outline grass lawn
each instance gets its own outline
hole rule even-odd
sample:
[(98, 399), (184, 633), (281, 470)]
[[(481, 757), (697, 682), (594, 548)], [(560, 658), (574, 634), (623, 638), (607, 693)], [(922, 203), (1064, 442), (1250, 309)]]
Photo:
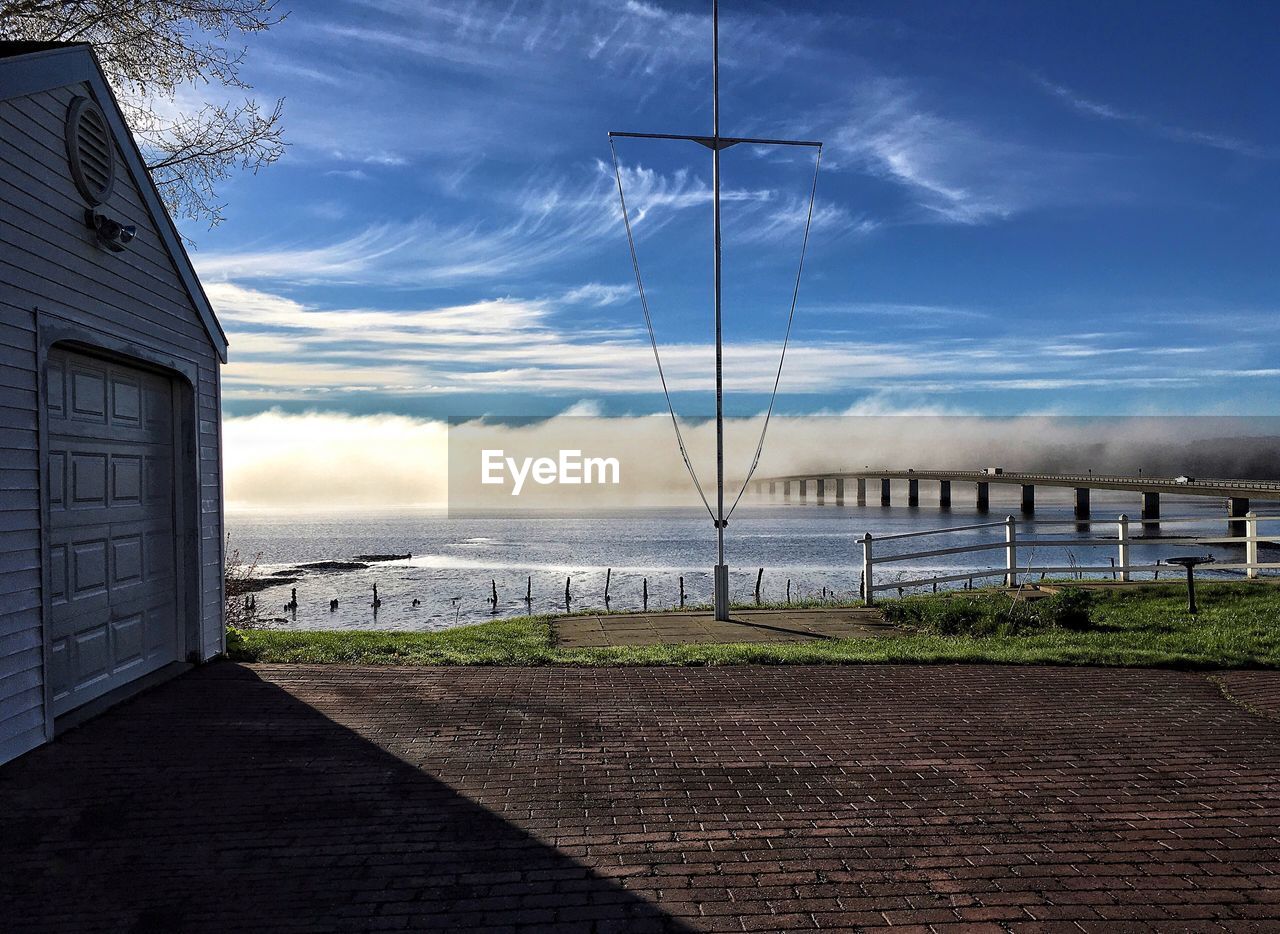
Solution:
[[(1073, 664), (1201, 668), (1280, 667), (1280, 588), (1266, 582), (1197, 584), (1199, 615), (1186, 614), (1184, 586), (1171, 584), (1097, 592), (1089, 611), (1090, 622), (1080, 630), (1035, 624), (1016, 632), (1000, 622), (1010, 603), (1001, 593), (916, 597), (883, 602), (892, 617), (914, 620), (899, 635), (873, 639), (770, 644), (699, 644), (560, 649), (553, 646), (549, 617), (527, 617), (497, 621), (433, 633), (404, 633), (248, 630), (228, 638), (228, 656), (237, 661), (296, 663), (440, 665), (663, 665), (839, 663), (971, 662)], [(971, 627), (973, 632), (990, 630), (995, 619), (999, 631), (982, 635), (945, 635), (934, 621), (946, 601), (975, 601), (988, 625)]]

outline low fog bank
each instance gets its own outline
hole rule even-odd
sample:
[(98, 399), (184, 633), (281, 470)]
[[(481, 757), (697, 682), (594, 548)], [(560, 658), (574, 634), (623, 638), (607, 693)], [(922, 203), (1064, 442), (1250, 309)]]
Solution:
[[(833, 419), (793, 420), (797, 447), (772, 454), (768, 463), (781, 465), (776, 473), (821, 471), (835, 464), (852, 470), (865, 467), (959, 469), (999, 466), (1011, 471), (1111, 474), (1173, 476), (1182, 474), (1245, 479), (1280, 479), (1280, 417), (1150, 417), (1082, 418), (1047, 416), (1003, 417), (872, 416)], [(818, 451), (811, 450), (815, 434), (831, 442)], [(782, 432), (790, 437), (793, 427), (789, 424)]]
[[(570, 507), (585, 508), (636, 505), (689, 505), (694, 496), (667, 416), (608, 418), (568, 415), (523, 423), (477, 420), (452, 427), (439, 421), (387, 415), (289, 414), (273, 411), (224, 421), (225, 492), (230, 507), (281, 508), (444, 506), (488, 508)], [(1038, 472), (1077, 472), (1280, 479), (1280, 418), (1172, 417), (1080, 418), (1036, 416), (1032, 417), (883, 416), (774, 417), (756, 476), (863, 469), (974, 469), (986, 466)], [(554, 456), (563, 449), (619, 460), (624, 483), (607, 488), (528, 485), (521, 497), (511, 497), (508, 487), (481, 484), (481, 451), (497, 449), (514, 458)], [(758, 419), (733, 419), (726, 428), (725, 472), (739, 486), (754, 454), (762, 422)], [(715, 423), (706, 420), (682, 424), (690, 456), (708, 494), (714, 481)]]

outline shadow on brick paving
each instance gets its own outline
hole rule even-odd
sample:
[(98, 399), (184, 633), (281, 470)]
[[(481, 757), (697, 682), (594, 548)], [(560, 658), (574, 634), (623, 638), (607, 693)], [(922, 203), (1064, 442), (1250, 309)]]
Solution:
[(189, 678), (156, 689), (0, 769), (0, 931), (177, 931), (444, 929), (592, 931), (684, 931), (690, 929), (647, 902), (499, 817), (244, 668), (226, 665), (213, 677)]

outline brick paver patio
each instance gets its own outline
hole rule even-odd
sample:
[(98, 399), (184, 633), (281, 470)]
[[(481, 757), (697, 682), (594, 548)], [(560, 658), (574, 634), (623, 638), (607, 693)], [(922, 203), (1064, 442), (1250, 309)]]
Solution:
[(578, 669), (361, 669), (215, 664), (167, 684), (0, 769), (0, 923), (2, 931), (487, 930), (582, 931), (852, 929), (936, 930), (1278, 930), (1280, 924), (1280, 673), (1235, 673), (1218, 678), (1186, 672), (977, 666), (901, 666)]

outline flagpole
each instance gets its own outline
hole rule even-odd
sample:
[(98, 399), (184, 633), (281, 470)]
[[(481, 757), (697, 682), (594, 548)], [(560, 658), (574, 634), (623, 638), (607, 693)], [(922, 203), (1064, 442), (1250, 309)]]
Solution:
[[(683, 140), (693, 142), (711, 149), (713, 154), (713, 229), (716, 423), (716, 509), (712, 509), (688, 456), (672, 401), (666, 384), (645, 296), (634, 242), (623, 196), (622, 176), (614, 153), (614, 166), (620, 201), (638, 287), (659, 374), (682, 456), (703, 502), (712, 518), (717, 534), (717, 563), (714, 568), (713, 602), (716, 620), (729, 621), (729, 576), (725, 550), (725, 531), (727, 524), (725, 509), (723, 381), (721, 181), (720, 151), (739, 144), (814, 147), (821, 151), (822, 142), (768, 138), (721, 137), (720, 132), (718, 1), (712, 0), (713, 52), (713, 132), (711, 136), (659, 133), (610, 131), (609, 137), (658, 140)], [(811, 193), (809, 221), (812, 221), (813, 196), (816, 191), (816, 183)], [(808, 223), (804, 243), (808, 243)]]
[(716, 436), (717, 516), (716, 520), (717, 540), (717, 563), (714, 574), (714, 619), (729, 621), (728, 576), (725, 553), (724, 482), (724, 425), (723, 412), (722, 267), (721, 227), (720, 136), (718, 34), (718, 0), (713, 0), (713, 144), (714, 286), (715, 350)]

